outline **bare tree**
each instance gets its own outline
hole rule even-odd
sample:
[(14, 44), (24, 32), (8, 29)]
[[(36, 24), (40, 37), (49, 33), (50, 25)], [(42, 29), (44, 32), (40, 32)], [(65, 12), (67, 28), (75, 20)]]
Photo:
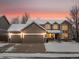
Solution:
[(79, 42), (79, 37), (78, 28), (79, 24), (78, 26), (79, 18), (79, 6), (76, 5), (73, 7), (72, 8), (70, 11), (70, 17), (72, 18), (68, 18), (67, 16), (67, 18), (72, 24), (73, 25), (74, 25), (75, 37), (74, 37), (77, 42)]
[(26, 13), (25, 13), (22, 18), (21, 24), (26, 24), (27, 21), (29, 17), (30, 16)]

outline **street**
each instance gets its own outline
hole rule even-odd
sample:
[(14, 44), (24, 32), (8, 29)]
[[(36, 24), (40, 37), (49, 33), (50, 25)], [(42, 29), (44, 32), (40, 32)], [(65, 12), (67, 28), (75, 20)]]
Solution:
[(23, 58), (25, 57), (21, 58), (22, 57), (3, 57), (5, 58), (0, 58), (1, 59), (75, 59), (79, 59), (79, 57), (55, 57), (51, 58), (47, 57), (49, 58), (37, 57), (39, 58), (35, 57), (34, 58), (30, 57), (29, 58), (27, 57)]

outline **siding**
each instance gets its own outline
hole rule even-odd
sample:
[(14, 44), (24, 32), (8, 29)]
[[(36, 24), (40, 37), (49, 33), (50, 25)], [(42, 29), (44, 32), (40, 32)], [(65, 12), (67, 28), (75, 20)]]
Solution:
[(7, 29), (8, 29), (10, 25), (6, 17), (5, 16), (1, 16), (3, 17), (0, 17), (0, 41), (8, 41), (8, 36)]
[(7, 30), (8, 29), (10, 25), (6, 17), (4, 16), (3, 15), (0, 19), (0, 29), (4, 29)]
[(25, 35), (23, 41), (25, 43), (43, 43), (43, 35)]
[(72, 33), (71, 32), (72, 26), (69, 22), (65, 21), (60, 25), (60, 30), (61, 28), (61, 26), (64, 24), (68, 25), (68, 30), (63, 31), (64, 33), (68, 33), (68, 35), (69, 35), (67, 39), (71, 40), (72, 38)]
[(34, 24), (32, 24), (24, 29), (22, 32), (27, 33), (44, 33), (46, 31), (44, 30), (37, 25), (33, 23)]

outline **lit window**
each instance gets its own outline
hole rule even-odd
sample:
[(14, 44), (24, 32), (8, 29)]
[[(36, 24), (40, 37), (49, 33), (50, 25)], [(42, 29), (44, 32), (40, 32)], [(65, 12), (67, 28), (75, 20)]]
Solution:
[(63, 33), (62, 35), (62, 39), (68, 38), (68, 33)]
[(68, 30), (68, 25), (63, 25), (61, 26), (62, 30)]
[(55, 38), (55, 34), (51, 34), (51, 37), (54, 38)]
[(54, 24), (53, 27), (53, 29), (59, 29), (58, 24)]
[(11, 38), (11, 36), (16, 35), (20, 35), (21, 39), (23, 37), (23, 33), (9, 33), (8, 36), (9, 34), (9, 38)]
[(47, 34), (47, 38), (51, 38), (51, 34)]
[(46, 24), (45, 27), (47, 29), (51, 29), (51, 28), (50, 24)]

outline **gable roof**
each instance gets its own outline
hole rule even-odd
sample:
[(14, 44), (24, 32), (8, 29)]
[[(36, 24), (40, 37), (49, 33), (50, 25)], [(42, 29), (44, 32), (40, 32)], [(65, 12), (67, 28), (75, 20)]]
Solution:
[(31, 20), (35, 22), (40, 25), (46, 24), (48, 22), (50, 24), (54, 24), (55, 22), (59, 24), (63, 23), (66, 19), (67, 20), (66, 18), (62, 19), (61, 18), (57, 19), (49, 18), (50, 19), (38, 18), (32, 19), (34, 18), (30, 18), (27, 20), (31, 21)]
[(58, 23), (59, 24), (63, 23), (65, 20), (48, 20), (50, 24)]
[(4, 29), (7, 30), (8, 29), (10, 25), (6, 17), (5, 16), (1, 16), (0, 19), (0, 29)]
[[(40, 25), (43, 25), (47, 23), (52, 24), (56, 23), (60, 24), (64, 22), (65, 21), (67, 20), (35, 20), (33, 21)], [(31, 21), (31, 20), (30, 19), (30, 21)]]
[(40, 25), (47, 23), (47, 21), (45, 20), (34, 20), (34, 22)]
[(18, 31), (19, 32), (24, 29), (24, 28), (29, 26), (34, 23), (35, 24), (41, 28), (46, 31), (47, 30), (35, 22), (33, 21), (27, 21), (27, 23), (25, 24), (12, 24), (8, 30), (10, 32), (17, 32)]
[(32, 23), (27, 26), (23, 29), (21, 30), (23, 30), (28, 27), (32, 25), (33, 24), (37, 25), (37, 26), (46, 31), (47, 31), (47, 30), (35, 22), (33, 21)]
[(6, 17), (7, 16), (2, 16), (1, 15), (0, 20), (3, 19), (9, 24), (10, 24)]
[(9, 27), (8, 31), (10, 32), (14, 32), (18, 31), (18, 32), (22, 30), (25, 26), (25, 24), (13, 24)]
[(73, 24), (68, 20), (63, 20), (65, 21), (60, 24), (68, 23), (66, 24)]
[(33, 23), (34, 23), (40, 27), (41, 28), (45, 30), (47, 30), (41, 26), (39, 25), (44, 24), (48, 22), (51, 24), (54, 24), (55, 22), (59, 24), (63, 23), (65, 20), (29, 20), (25, 23), (27, 24), (12, 24), (8, 30), (10, 32), (15, 31), (19, 31), (19, 32), (24, 29), (24, 28), (29, 26)]
[(13, 30), (14, 32), (19, 31), (19, 32), (26, 27), (32, 23), (32, 21), (27, 21), (27, 23), (25, 24), (12, 24), (8, 30), (8, 31), (12, 32)]

